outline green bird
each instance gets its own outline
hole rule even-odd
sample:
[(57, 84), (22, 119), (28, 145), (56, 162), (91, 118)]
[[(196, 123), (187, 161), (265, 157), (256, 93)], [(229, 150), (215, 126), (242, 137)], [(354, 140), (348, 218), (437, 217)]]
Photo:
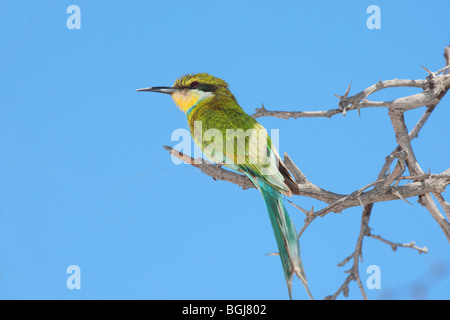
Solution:
[(136, 90), (148, 92), (158, 92), (171, 95), (178, 108), (185, 113), (193, 140), (211, 161), (222, 164), (231, 169), (246, 175), (260, 192), (265, 201), (276, 240), (282, 264), (290, 298), (292, 299), (292, 280), (295, 273), (301, 281), (312, 300), (300, 255), (300, 248), (295, 227), (285, 208), (284, 197), (299, 193), (299, 187), (290, 174), (273, 145), (263, 126), (243, 111), (224, 80), (205, 73), (197, 73), (183, 76), (177, 79), (172, 87), (150, 87)]

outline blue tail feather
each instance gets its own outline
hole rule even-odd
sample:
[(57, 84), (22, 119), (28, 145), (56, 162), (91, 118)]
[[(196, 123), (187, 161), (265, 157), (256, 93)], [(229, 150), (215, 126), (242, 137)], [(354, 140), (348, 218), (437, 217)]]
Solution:
[(300, 256), (300, 248), (295, 227), (284, 206), (284, 196), (277, 191), (265, 182), (258, 180), (257, 185), (265, 201), (276, 240), (288, 288), (290, 298), (292, 299), (291, 289), (292, 285), (292, 279), (295, 273), (303, 284), (307, 292), (312, 300), (312, 297), (307, 285), (306, 278)]

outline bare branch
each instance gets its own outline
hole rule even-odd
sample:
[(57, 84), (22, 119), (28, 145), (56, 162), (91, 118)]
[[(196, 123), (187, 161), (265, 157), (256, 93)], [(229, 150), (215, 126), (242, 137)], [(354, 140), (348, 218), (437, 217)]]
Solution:
[(284, 162), (286, 166), (292, 174), (294, 176), (295, 180), (298, 184), (301, 184), (310, 183), (307, 179), (305, 175), (303, 173), (299, 168), (292, 160), (286, 152), (284, 155)]
[[(418, 177), (421, 182), (413, 182), (396, 188), (390, 187), (383, 189), (375, 189), (365, 192), (361, 192), (383, 180), (378, 180), (367, 185), (347, 195), (339, 194), (328, 191), (317, 186), (310, 182), (305, 184), (299, 184), (300, 195), (316, 199), (330, 204), (329, 206), (314, 213), (314, 216), (323, 216), (331, 212), (341, 212), (345, 209), (370, 203), (389, 201), (398, 199), (397, 191), (404, 198), (409, 198), (431, 192), (442, 192), (450, 182), (450, 177), (447, 175), (432, 175), (434, 176)], [(251, 188), (255, 188), (252, 182), (246, 176), (223, 168), (219, 165), (212, 164), (205, 160), (196, 160), (167, 146), (164, 146), (172, 155), (187, 163), (199, 168), (202, 172), (216, 180), (221, 180), (233, 183), (238, 185), (245, 189)]]
[[(450, 181), (450, 168), (439, 174), (425, 173), (419, 165), (410, 142), (416, 138), (431, 114), (450, 87), (450, 46), (445, 49), (444, 55), (447, 60), (447, 66), (435, 72), (423, 67), (428, 75), (425, 79), (413, 80), (399, 79), (380, 81), (352, 96), (348, 96), (351, 84), (343, 95), (339, 96), (338, 108), (321, 111), (269, 111), (263, 105), (251, 117), (256, 118), (268, 116), (285, 119), (305, 117), (331, 117), (337, 114), (345, 115), (347, 111), (370, 107), (381, 107), (388, 108), (391, 122), (398, 145), (386, 159), (376, 181), (348, 194), (339, 194), (321, 188), (310, 182), (305, 175), (286, 153), (284, 159), (285, 166), (292, 174), (299, 187), (300, 195), (322, 201), (327, 205), (315, 212), (313, 207), (309, 212), (289, 200), (295, 207), (306, 215), (304, 224), (298, 235), (298, 239), (317, 217), (322, 217), (331, 212), (339, 213), (348, 208), (359, 206), (363, 207), (360, 231), (354, 252), (337, 265), (342, 266), (353, 260), (352, 268), (347, 271), (348, 275), (337, 291), (325, 299), (334, 299), (341, 294), (348, 297), (350, 281), (356, 281), (364, 299), (368, 299), (359, 275), (359, 262), (362, 257), (362, 249), (364, 237), (369, 237), (390, 245), (394, 251), (399, 247), (411, 248), (421, 253), (429, 252), (427, 247), (417, 247), (415, 242), (403, 243), (396, 243), (385, 239), (380, 236), (371, 234), (369, 223), (374, 203), (401, 199), (410, 204), (407, 198), (418, 197), (418, 202), (427, 208), (433, 218), (439, 225), (450, 243), (450, 205), (442, 195)], [(202, 159), (194, 159), (169, 147), (163, 147), (177, 158), (200, 169), (204, 173), (216, 180), (222, 180), (236, 184), (245, 189), (254, 188), (253, 184), (245, 175), (225, 169), (221, 164), (213, 164)], [(411, 87), (421, 89), (421, 92), (389, 101), (373, 101), (367, 100), (372, 94), (381, 90), (396, 87)], [(404, 117), (404, 112), (424, 106), (428, 107), (409, 134), (406, 127)], [(433, 194), (446, 216), (441, 213), (431, 195)], [(391, 173), (388, 173), (395, 159), (398, 159)], [(409, 176), (404, 176), (407, 167), (409, 171)], [(407, 182), (400, 186), (400, 181)]]
[(197, 161), (191, 157), (184, 154), (168, 146), (164, 146), (165, 149), (170, 152), (171, 155), (178, 158), (186, 163), (190, 164), (198, 168), (205, 174), (211, 177), (215, 180), (221, 180), (230, 182), (238, 185), (245, 189), (252, 188), (256, 188), (253, 184), (245, 175), (239, 174), (235, 172), (223, 169), (220, 165), (214, 165), (203, 159), (197, 159)]
[(446, 68), (448, 69), (446, 69), (444, 74), (450, 73), (449, 72), (450, 69), (448, 68), (450, 65), (450, 46), (447, 46), (444, 50), (444, 56), (446, 59), (446, 66), (447, 64)]
[[(417, 175), (423, 175), (424, 173), (417, 161), (411, 146), (406, 127), (403, 112), (396, 109), (389, 109), (389, 114), (394, 129), (397, 142), (401, 148), (407, 155), (406, 161), (411, 172)], [(421, 204), (426, 207), (443, 231), (446, 236), (448, 241), (450, 242), (450, 225), (449, 223), (440, 212), (429, 193), (425, 193), (419, 197)], [(444, 190), (439, 191), (431, 191), (434, 193), (440, 193)]]
[(411, 248), (416, 250), (420, 253), (428, 253), (428, 248), (426, 247), (418, 247), (414, 241), (407, 243), (395, 243), (385, 239), (380, 236), (376, 235), (370, 233), (370, 234), (366, 236), (376, 239), (389, 245), (390, 245), (393, 251), (396, 251), (398, 247), (400, 247)]
[[(344, 282), (336, 292), (332, 295), (325, 297), (325, 299), (330, 300), (336, 299), (338, 295), (342, 292), (346, 298), (349, 291), (348, 284), (352, 281), (356, 281), (363, 297), (366, 301), (368, 299), (360, 278), (359, 271), (359, 264), (360, 258), (362, 261), (362, 247), (364, 236), (370, 232), (368, 225), (369, 219), (369, 215), (363, 213), (361, 221), (360, 233), (357, 242), (354, 252), (348, 257), (338, 264), (338, 266), (343, 266), (353, 259), (353, 264), (351, 269), (347, 271), (348, 275)], [(369, 208), (365, 208), (364, 212), (366, 211), (370, 211)]]
[[(334, 115), (342, 113), (344, 115), (348, 111), (362, 108), (373, 107), (380, 107), (395, 108), (405, 110), (410, 110), (424, 106), (435, 105), (439, 102), (443, 95), (450, 87), (450, 75), (436, 75), (444, 69), (442, 69), (437, 72), (424, 79), (417, 80), (399, 79), (380, 81), (357, 94), (351, 97), (347, 97), (350, 86), (342, 97), (337, 95), (340, 99), (339, 104), (339, 108), (332, 109), (324, 111), (268, 111), (263, 104), (262, 108), (257, 108), (255, 113), (251, 116), (254, 118), (265, 117), (275, 117), (283, 119), (306, 117), (325, 117), (329, 118)], [(385, 88), (392, 88), (394, 87), (412, 87), (421, 88), (425, 91), (416, 94), (400, 98), (390, 101), (372, 101), (366, 100), (370, 95)]]

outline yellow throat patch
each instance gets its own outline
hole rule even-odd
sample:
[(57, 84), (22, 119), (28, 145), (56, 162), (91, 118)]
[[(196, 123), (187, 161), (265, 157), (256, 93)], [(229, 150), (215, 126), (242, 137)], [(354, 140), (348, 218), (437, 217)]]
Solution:
[(175, 103), (180, 110), (186, 113), (190, 109), (200, 101), (213, 96), (213, 92), (205, 92), (197, 90), (178, 90), (172, 94), (172, 97)]

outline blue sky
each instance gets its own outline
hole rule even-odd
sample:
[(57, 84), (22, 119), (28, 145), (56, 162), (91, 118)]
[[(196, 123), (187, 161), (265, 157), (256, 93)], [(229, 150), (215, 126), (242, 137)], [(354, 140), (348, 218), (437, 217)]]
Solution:
[[(353, 95), (381, 79), (407, 78), (420, 79), (427, 76), (420, 64), (434, 71), (444, 66), (443, 48), (450, 44), (450, 3), (441, 1), (316, 1), (194, 1), (2, 1), (0, 5), (0, 97), (0, 299), (287, 299), (288, 295), (279, 258), (265, 255), (277, 249), (263, 200), (256, 190), (243, 190), (229, 183), (214, 181), (189, 165), (175, 165), (162, 146), (178, 144), (170, 139), (174, 129), (187, 128), (185, 118), (166, 95), (135, 93), (136, 88), (172, 84), (176, 77), (187, 73), (208, 72), (226, 80), (244, 110), (250, 114), (263, 103), (270, 110), (324, 110), (337, 107), (336, 94), (343, 94), (351, 80)], [(375, 180), (386, 156), (397, 146), (386, 109), (363, 109), (359, 118), (356, 111), (329, 119), (258, 119), (268, 129), (280, 129), (280, 155), (287, 151), (314, 184), (335, 192), (350, 193)], [(381, 272), (381, 289), (366, 290), (370, 299), (450, 298), (450, 247), (436, 222), (413, 198), (410, 205), (400, 200), (375, 205), (370, 223), (374, 233), (396, 242), (414, 242), (429, 249), (428, 255), (400, 247), (395, 253), (387, 245), (370, 238), (364, 241), (361, 279), (366, 282), (368, 265), (379, 265)], [(312, 294), (318, 299), (335, 292), (344, 280), (348, 267), (335, 266), (353, 252), (359, 232), (361, 208), (355, 208), (314, 221), (301, 238), (302, 257)], [(421, 166), (436, 174), (449, 167), (450, 149), (445, 147), (448, 137), (449, 97), (445, 97), (413, 144)], [(66, 8), (74, 3), (81, 8), (81, 30), (68, 30)], [(374, 4), (381, 8), (381, 30), (367, 29), (367, 6)], [(75, 264), (81, 269), (81, 289), (68, 290), (66, 268)], [(414, 92), (406, 89), (391, 89), (373, 96), (384, 101)], [(302, 207), (320, 209), (325, 204), (296, 196), (293, 200)], [(303, 214), (290, 205), (286, 206), (299, 231), (303, 223)], [(421, 115), (423, 108), (406, 113), (406, 121), (410, 129)], [(294, 281), (293, 296), (297, 299), (308, 298), (299, 281)], [(349, 298), (361, 299), (358, 287), (352, 282)]]

